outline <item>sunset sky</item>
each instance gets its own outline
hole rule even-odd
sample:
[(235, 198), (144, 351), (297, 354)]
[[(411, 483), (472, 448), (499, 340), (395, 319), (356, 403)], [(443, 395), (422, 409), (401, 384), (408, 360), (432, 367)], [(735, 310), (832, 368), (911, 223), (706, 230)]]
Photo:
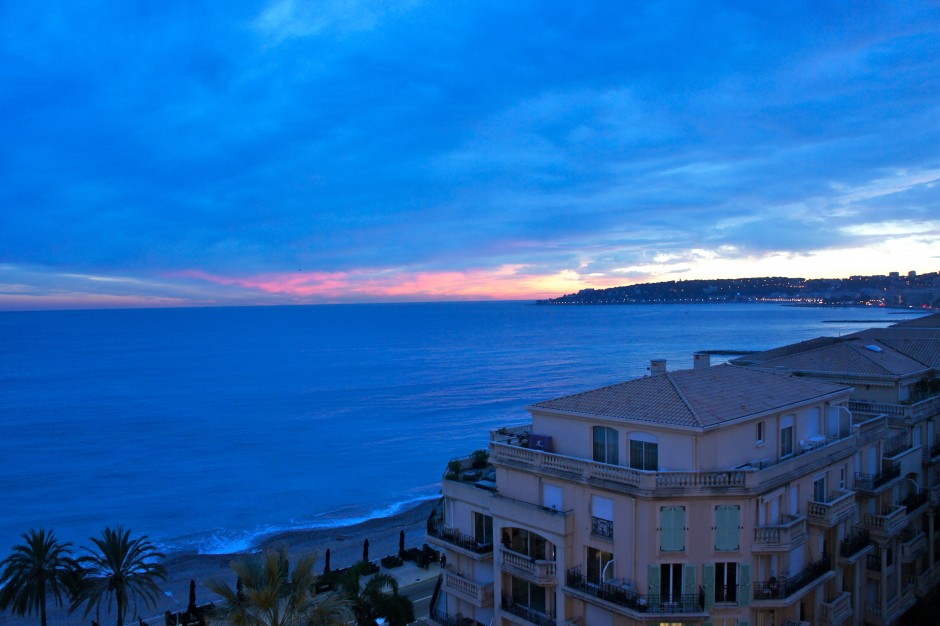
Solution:
[(447, 1), (91, 2), (0, 3), (0, 113), (3, 125), (0, 159), (0, 310), (21, 309), (545, 298), (578, 291), (646, 281), (771, 275), (811, 277), (940, 270), (940, 6), (935, 2), (451, 2)]

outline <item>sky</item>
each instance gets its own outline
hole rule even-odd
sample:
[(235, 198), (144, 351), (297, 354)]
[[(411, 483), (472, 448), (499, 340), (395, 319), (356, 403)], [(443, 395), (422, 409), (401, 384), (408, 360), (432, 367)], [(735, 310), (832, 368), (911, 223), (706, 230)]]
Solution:
[(940, 5), (936, 2), (662, 2), (448, 1), (86, 2), (0, 2), (0, 310), (547, 298), (577, 291), (651, 281), (755, 276), (830, 277), (940, 270)]

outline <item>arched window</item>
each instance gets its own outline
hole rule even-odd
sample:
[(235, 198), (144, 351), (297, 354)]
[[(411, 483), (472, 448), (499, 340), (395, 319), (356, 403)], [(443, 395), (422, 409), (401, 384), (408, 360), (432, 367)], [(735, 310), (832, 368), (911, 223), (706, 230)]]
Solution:
[(659, 467), (658, 460), (658, 443), (655, 436), (645, 433), (631, 433), (629, 437), (630, 441), (630, 457), (629, 464), (631, 468), (640, 470), (651, 471), (658, 471)]
[(592, 427), (593, 435), (593, 460), (599, 462), (611, 464), (619, 464), (619, 459), (618, 434), (615, 429), (599, 426)]

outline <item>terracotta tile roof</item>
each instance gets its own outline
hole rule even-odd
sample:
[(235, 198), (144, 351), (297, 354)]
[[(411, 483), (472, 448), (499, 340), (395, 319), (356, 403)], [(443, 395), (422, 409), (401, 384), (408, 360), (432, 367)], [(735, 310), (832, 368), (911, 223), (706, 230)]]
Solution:
[(874, 328), (861, 331), (847, 336), (851, 338), (858, 337), (867, 340), (873, 339), (892, 348), (892, 349), (935, 369), (940, 370), (940, 329), (903, 327), (893, 326), (885, 328)]
[(925, 328), (940, 329), (940, 313), (934, 313), (936, 314), (927, 315), (906, 320), (892, 325), (891, 328)]
[(768, 350), (750, 354), (737, 358), (731, 360), (732, 363), (740, 365), (750, 365), (764, 362), (781, 357), (801, 353), (819, 348), (828, 346), (845, 341), (845, 339), (840, 337), (819, 337), (799, 342), (782, 346)]
[[(765, 358), (767, 353), (747, 356), (745, 360), (756, 367), (769, 368), (783, 367), (790, 370), (806, 372), (822, 372), (855, 376), (879, 376), (898, 377), (923, 372), (929, 368), (921, 362), (910, 357), (873, 338), (867, 337), (839, 338), (831, 343), (818, 343), (813, 347), (801, 351), (791, 350), (785, 353), (780, 350), (773, 350), (768, 352), (780, 352), (780, 356)], [(795, 344), (787, 348), (797, 348), (801, 344)]]
[(546, 410), (656, 424), (705, 428), (736, 419), (805, 402), (840, 391), (848, 392), (848, 387), (756, 369), (727, 365), (677, 371), (641, 378), (532, 405), (530, 410)]

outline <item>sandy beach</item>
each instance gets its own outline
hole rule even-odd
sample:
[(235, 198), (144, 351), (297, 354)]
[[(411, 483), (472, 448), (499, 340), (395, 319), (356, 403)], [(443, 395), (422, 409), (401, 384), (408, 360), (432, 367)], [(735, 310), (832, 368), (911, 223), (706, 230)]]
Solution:
[[(326, 549), (331, 551), (331, 569), (346, 567), (362, 559), (363, 541), (368, 538), (370, 560), (375, 561), (387, 555), (398, 554), (400, 533), (404, 529), (407, 548), (420, 547), (425, 543), (426, 521), (437, 500), (432, 499), (391, 517), (374, 519), (348, 527), (283, 532), (265, 538), (250, 551), (255, 551), (274, 546), (286, 546), (290, 555), (314, 552), (319, 553), (318, 570), (322, 571)], [(126, 624), (137, 623), (138, 615), (153, 626), (162, 626), (164, 612), (184, 608), (188, 601), (190, 580), (196, 580), (197, 602), (201, 605), (214, 599), (212, 594), (204, 587), (204, 583), (213, 579), (222, 579), (234, 586), (235, 580), (230, 567), (231, 561), (246, 553), (208, 555), (188, 553), (169, 553), (164, 562), (168, 572), (168, 579), (160, 587), (169, 594), (162, 597), (155, 608), (139, 607), (137, 616), (129, 609)], [(49, 624), (90, 624), (94, 614), (83, 620), (81, 608), (70, 616), (65, 609), (58, 609), (49, 605)], [(39, 616), (20, 618), (7, 611), (0, 614), (0, 626), (23, 626), (39, 624)], [(116, 623), (115, 615), (108, 616), (102, 609), (101, 626)]]

